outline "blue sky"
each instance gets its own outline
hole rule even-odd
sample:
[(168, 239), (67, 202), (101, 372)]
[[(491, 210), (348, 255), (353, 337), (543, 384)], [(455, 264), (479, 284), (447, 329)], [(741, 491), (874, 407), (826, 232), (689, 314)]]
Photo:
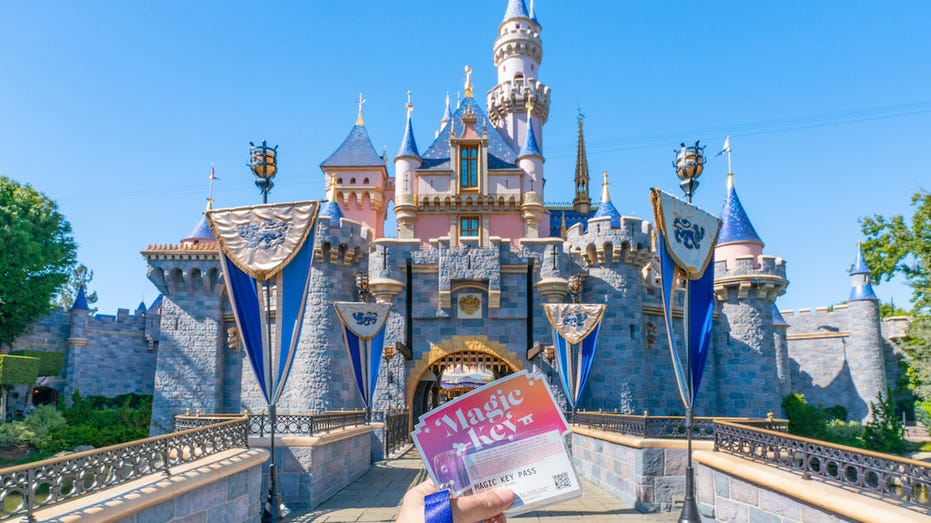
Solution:
[[(57, 201), (73, 227), (81, 261), (95, 271), (100, 311), (111, 314), (157, 296), (139, 252), (151, 243), (176, 243), (192, 229), (205, 205), (211, 161), (220, 179), (214, 188), (217, 208), (260, 202), (247, 166), (249, 141), (280, 144), (280, 172), (269, 201), (324, 198), (324, 179), (318, 166), (341, 142), (355, 121), (357, 93), (364, 92), (366, 126), (376, 146), (395, 156), (403, 132), (405, 91), (413, 90), (415, 135), (422, 150), (430, 143), (442, 112), (445, 92), (462, 89), (464, 64), (472, 65), (477, 99), (497, 82), (490, 54), (506, 0), (377, 2), (348, 0), (339, 2), (19, 2), (4, 6), (6, 24), (0, 38), (0, 174), (31, 184)], [(909, 195), (931, 185), (931, 76), (928, 2), (576, 2), (541, 0), (536, 5), (545, 50), (539, 78), (552, 88), (552, 107), (543, 135), (547, 201), (567, 200), (571, 193), (575, 156), (577, 107), (583, 111), (594, 200), (599, 198), (600, 171), (609, 171), (612, 200), (622, 213), (649, 218), (648, 188), (678, 189), (671, 163), (676, 145), (700, 139), (716, 150), (731, 135), (736, 188), (769, 253), (787, 259), (790, 287), (777, 303), (783, 309), (826, 305), (845, 300), (859, 232), (859, 216), (910, 212)], [(724, 198), (727, 162), (721, 157), (708, 164), (695, 202), (717, 213)], [(901, 284), (887, 283), (876, 288), (880, 298), (905, 305), (911, 292)]]

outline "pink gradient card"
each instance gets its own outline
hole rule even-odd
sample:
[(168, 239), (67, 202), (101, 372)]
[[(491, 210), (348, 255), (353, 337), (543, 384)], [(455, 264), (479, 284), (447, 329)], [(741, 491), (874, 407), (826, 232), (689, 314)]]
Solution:
[[(521, 371), (474, 390), (423, 415), (412, 433), (412, 437), (425, 462), (427, 470), (437, 485), (452, 483), (452, 490), (458, 494), (468, 490), (482, 478), (470, 477), (465, 458), (479, 452), (506, 446), (514, 450), (511, 444), (530, 439), (545, 433), (556, 434), (560, 437), (569, 432), (569, 427), (551, 392), (544, 376)], [(493, 475), (503, 471), (493, 471)]]

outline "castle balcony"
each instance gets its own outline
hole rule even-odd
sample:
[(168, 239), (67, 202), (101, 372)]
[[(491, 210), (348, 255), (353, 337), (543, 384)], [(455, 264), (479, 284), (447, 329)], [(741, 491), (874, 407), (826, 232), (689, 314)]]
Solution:
[(521, 197), (519, 193), (508, 194), (486, 195), (466, 193), (455, 195), (446, 194), (424, 195), (417, 195), (416, 202), (419, 211), (424, 212), (452, 213), (465, 212), (519, 212), (521, 207)]
[(497, 69), (504, 60), (513, 57), (529, 57), (538, 64), (542, 62), (543, 53), (541, 39), (538, 32), (528, 27), (517, 28), (508, 26), (501, 33), (495, 43), (495, 47), (493, 52), (494, 64)]
[(781, 258), (767, 255), (753, 256), (736, 256), (732, 259), (716, 261), (714, 265), (715, 277), (714, 287), (717, 298), (723, 301), (728, 299), (729, 290), (735, 289), (737, 299), (745, 299), (752, 294), (759, 299), (773, 301), (779, 296), (784, 294), (788, 284), (785, 261)]
[(492, 124), (496, 126), (509, 114), (526, 114), (526, 101), (531, 99), (534, 103), (532, 115), (544, 123), (547, 121), (550, 104), (550, 88), (535, 78), (522, 78), (518, 77), (509, 82), (504, 82), (490, 89), (487, 94), (487, 101), (488, 115)]

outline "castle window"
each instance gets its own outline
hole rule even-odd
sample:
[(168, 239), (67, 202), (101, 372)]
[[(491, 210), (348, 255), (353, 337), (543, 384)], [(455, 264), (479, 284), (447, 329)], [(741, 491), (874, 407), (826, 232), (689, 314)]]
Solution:
[(460, 237), (479, 237), (479, 216), (461, 216), (460, 219), (460, 232), (459, 230)]
[(343, 185), (343, 180), (342, 178), (338, 178), (337, 181), (337, 183), (341, 185), (342, 183)]
[(462, 146), (460, 149), (460, 187), (464, 189), (474, 189), (478, 187), (478, 146)]
[(351, 178), (350, 180), (350, 184), (356, 184), (356, 180), (355, 178)]
[(363, 184), (368, 185), (369, 183), (369, 178), (364, 178), (363, 183)]

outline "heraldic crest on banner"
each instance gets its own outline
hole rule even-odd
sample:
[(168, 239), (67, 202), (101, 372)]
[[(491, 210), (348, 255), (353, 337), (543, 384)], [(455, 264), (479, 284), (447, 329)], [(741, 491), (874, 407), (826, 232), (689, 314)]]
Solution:
[(383, 328), (388, 318), (391, 307), (391, 303), (339, 302), (334, 303), (338, 315), (345, 328), (350, 330), (357, 337), (364, 340), (369, 340), (375, 337)]
[(208, 220), (224, 255), (243, 272), (260, 282), (270, 280), (287, 265), (300, 249), (311, 232), (318, 209), (318, 202), (303, 202), (211, 210), (207, 210)]
[(607, 305), (601, 304), (560, 304), (546, 303), (543, 308), (553, 328), (569, 343), (573, 345), (580, 343), (599, 325)]
[(720, 227), (720, 219), (658, 189), (651, 189), (651, 199), (657, 228), (665, 242), (666, 250), (679, 268), (686, 272), (689, 279), (696, 279), (704, 273), (712, 256)]

